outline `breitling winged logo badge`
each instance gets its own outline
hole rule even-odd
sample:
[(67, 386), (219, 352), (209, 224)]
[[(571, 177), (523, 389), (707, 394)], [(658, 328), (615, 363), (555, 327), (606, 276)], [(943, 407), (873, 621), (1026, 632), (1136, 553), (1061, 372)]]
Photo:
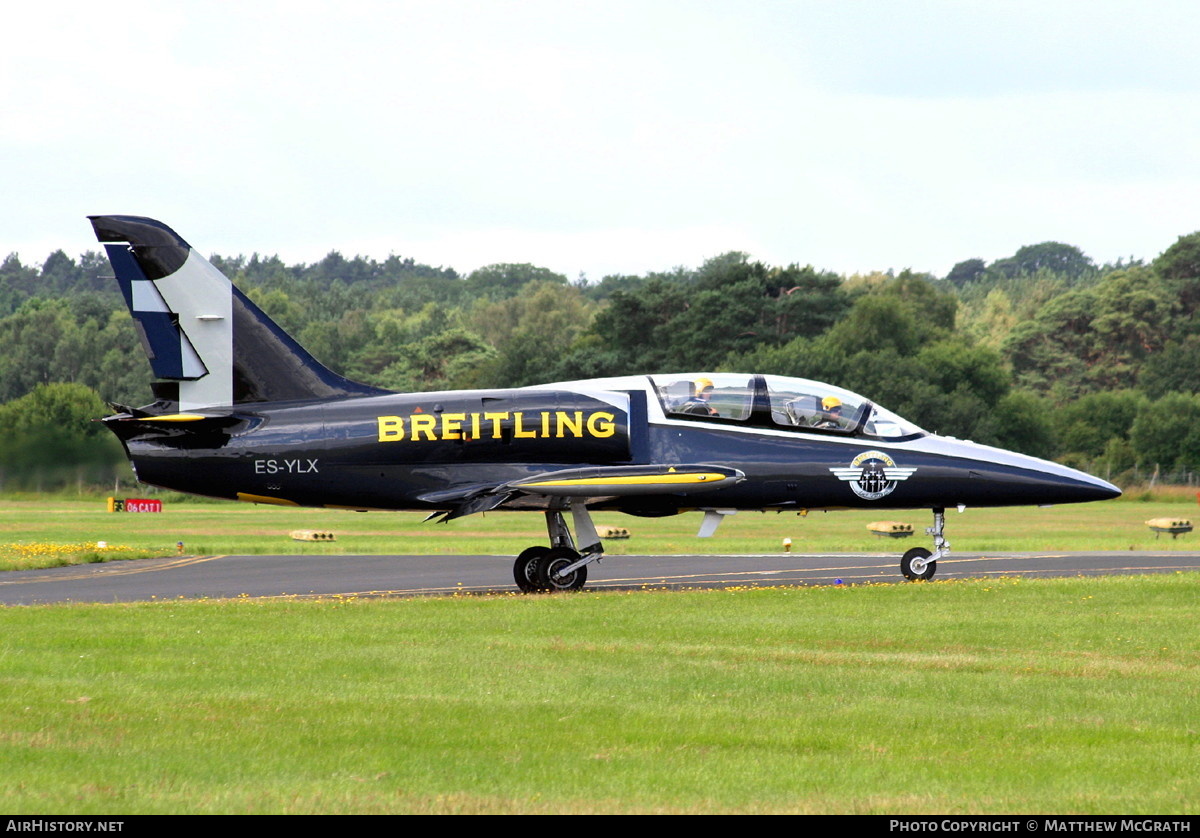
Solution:
[(852, 461), (849, 467), (833, 467), (829, 469), (839, 480), (848, 482), (851, 489), (857, 496), (866, 500), (878, 500), (890, 494), (896, 487), (898, 483), (905, 480), (915, 472), (917, 468), (898, 467), (893, 459), (885, 453), (877, 450), (870, 450), (859, 454)]

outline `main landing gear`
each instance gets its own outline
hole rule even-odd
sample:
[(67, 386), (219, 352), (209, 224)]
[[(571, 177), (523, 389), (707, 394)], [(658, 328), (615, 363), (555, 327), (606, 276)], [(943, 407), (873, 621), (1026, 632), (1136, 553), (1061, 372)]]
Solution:
[(933, 553), (924, 548), (913, 548), (904, 553), (900, 565), (902, 576), (911, 581), (932, 579), (936, 571), (936, 561), (950, 554), (950, 544), (944, 537), (944, 508), (933, 508), (934, 525), (926, 529), (927, 534), (932, 535), (935, 549)]
[(578, 550), (562, 515), (562, 507), (545, 511), (551, 547), (535, 546), (525, 549), (516, 559), (513, 570), (516, 584), (522, 592), (566, 591), (580, 590), (587, 581), (587, 565), (602, 559), (603, 548), (583, 500), (571, 500), (569, 504), (574, 521), (576, 534), (583, 548)]

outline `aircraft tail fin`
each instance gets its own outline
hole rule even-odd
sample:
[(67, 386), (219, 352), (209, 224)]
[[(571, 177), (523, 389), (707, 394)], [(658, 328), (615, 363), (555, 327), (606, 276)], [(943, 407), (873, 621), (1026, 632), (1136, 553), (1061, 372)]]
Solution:
[(149, 218), (111, 215), (89, 217), (99, 241), (104, 245), (156, 378), (155, 391), (161, 400), (177, 402), (179, 411), (267, 402), (336, 398), (382, 394), (388, 391), (346, 379), (323, 366), (239, 290), (233, 283), (168, 226)]

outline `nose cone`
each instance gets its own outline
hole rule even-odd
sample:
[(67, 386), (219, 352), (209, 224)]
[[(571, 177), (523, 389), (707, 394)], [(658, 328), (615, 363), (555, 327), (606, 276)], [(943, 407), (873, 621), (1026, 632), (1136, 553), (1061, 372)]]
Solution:
[(1114, 499), (1122, 495), (1122, 491), (1118, 487), (1104, 480), (1080, 472), (1091, 482), (1092, 486), (1090, 490), (1095, 495), (1090, 499), (1095, 500), (1105, 500)]
[(1120, 489), (1106, 481), (1083, 472), (1045, 461), (1028, 458), (1039, 464), (1040, 468), (1027, 470), (1023, 475), (1014, 475), (1015, 482), (1022, 485), (1029, 494), (1041, 499), (1026, 502), (1050, 504), (1085, 502), (1114, 499), (1122, 494)]
[(1121, 496), (1121, 490), (1107, 481), (1066, 466), (1005, 450), (947, 438), (938, 438), (930, 442), (937, 452), (959, 462), (957, 474), (968, 474), (966, 481), (948, 481), (957, 485), (949, 492), (958, 495), (962, 503), (995, 506), (1018, 505), (1048, 505), (1108, 500)]
[(982, 502), (988, 505), (1050, 505), (1099, 501), (1120, 497), (1121, 491), (1110, 483), (1077, 470), (1033, 458), (1022, 458), (1027, 461), (1020, 464), (980, 463), (972, 469), (973, 494), (977, 497), (976, 503)]

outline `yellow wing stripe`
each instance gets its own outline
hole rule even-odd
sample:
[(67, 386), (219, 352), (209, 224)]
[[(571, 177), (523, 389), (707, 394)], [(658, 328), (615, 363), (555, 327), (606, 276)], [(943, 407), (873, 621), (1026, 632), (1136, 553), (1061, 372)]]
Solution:
[(286, 506), (298, 506), (299, 504), (294, 501), (281, 498), (238, 492), (237, 497), (238, 501), (261, 504), (266, 504)]
[(670, 484), (693, 484), (727, 479), (728, 475), (708, 472), (709, 473), (678, 473), (598, 478), (586, 478), (551, 480), (521, 483), (520, 487), (549, 486), (616, 486)]
[(164, 422), (184, 422), (197, 421), (210, 418), (200, 414), (179, 413), (175, 414), (171, 414), (143, 417), (137, 417), (141, 421)]

